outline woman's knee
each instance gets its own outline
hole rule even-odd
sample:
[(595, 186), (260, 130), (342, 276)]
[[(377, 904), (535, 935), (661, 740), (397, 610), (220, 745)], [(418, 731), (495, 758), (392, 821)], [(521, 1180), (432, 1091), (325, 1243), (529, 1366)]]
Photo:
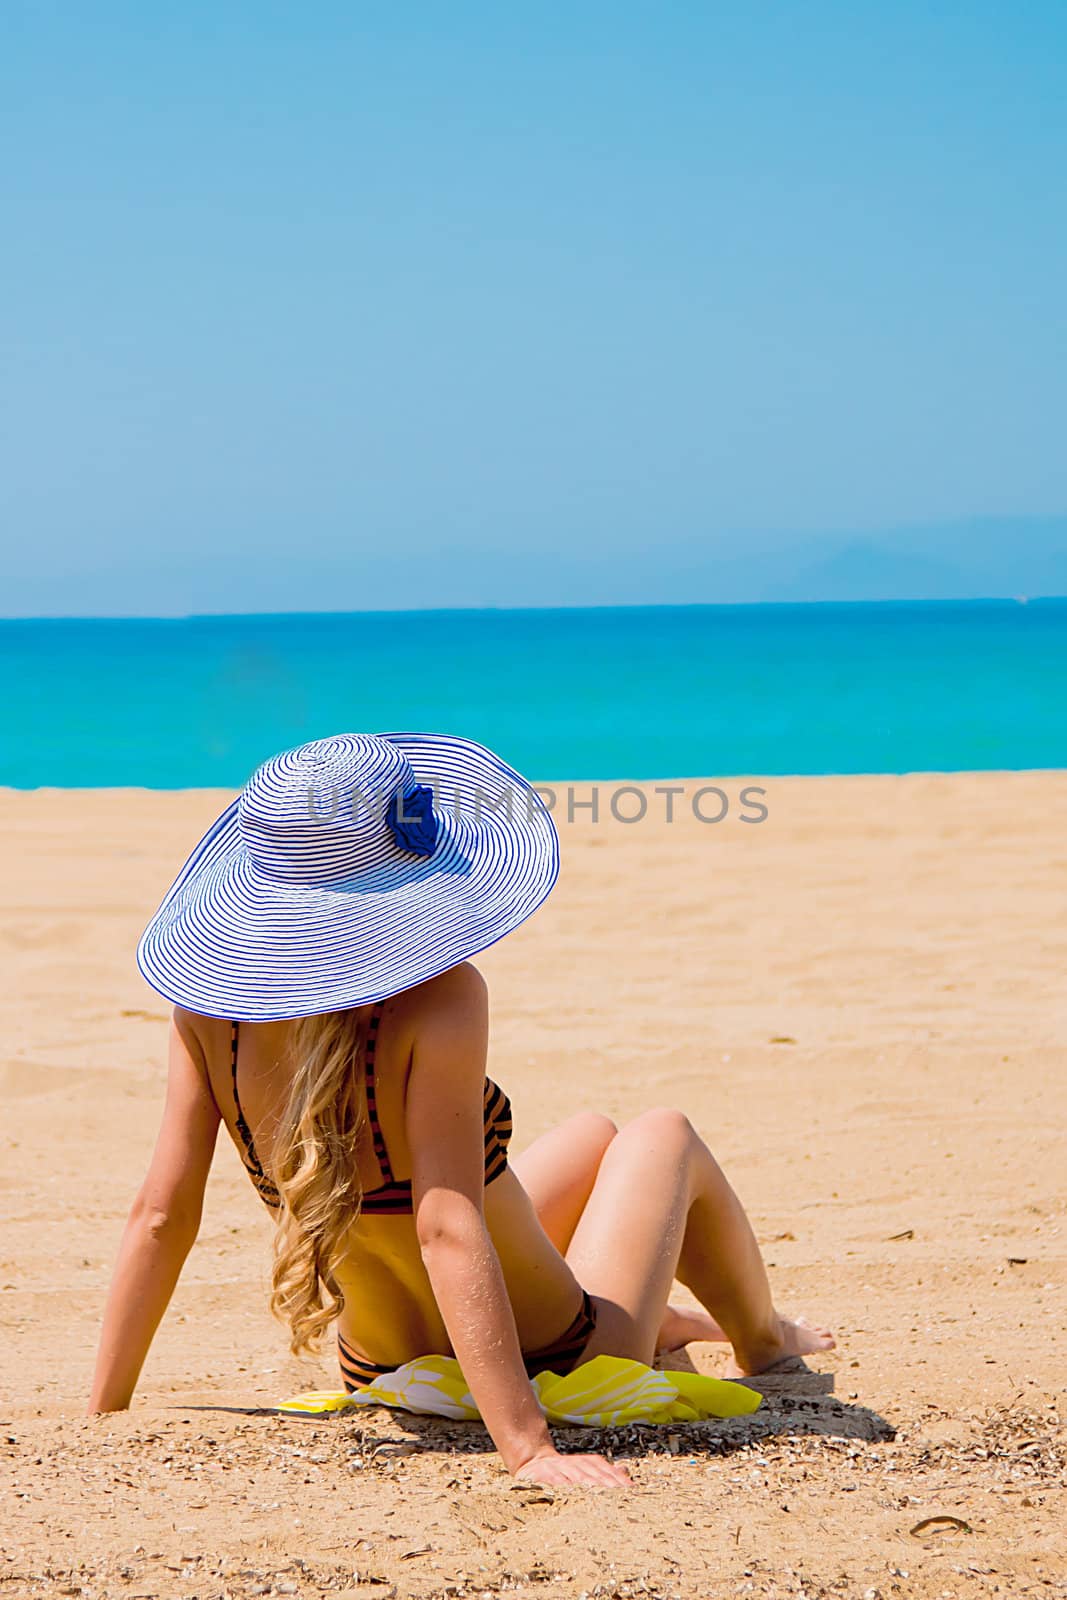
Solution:
[(674, 1151), (681, 1151), (690, 1148), (698, 1137), (688, 1117), (682, 1111), (668, 1107), (653, 1107), (641, 1113), (626, 1124), (621, 1135), (631, 1134), (646, 1141), (653, 1141)]
[(578, 1113), (570, 1119), (567, 1125), (577, 1139), (601, 1157), (618, 1133), (618, 1129), (613, 1120), (604, 1114), (590, 1111)]
[(682, 1154), (693, 1147), (699, 1140), (696, 1130), (684, 1112), (672, 1106), (651, 1106), (626, 1123), (620, 1132), (651, 1143), (675, 1154)]

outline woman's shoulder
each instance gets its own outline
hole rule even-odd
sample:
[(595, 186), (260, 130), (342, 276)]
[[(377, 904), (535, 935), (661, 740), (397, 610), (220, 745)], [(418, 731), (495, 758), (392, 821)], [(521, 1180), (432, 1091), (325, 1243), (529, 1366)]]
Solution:
[(432, 1009), (453, 1008), (458, 1005), (482, 1005), (487, 998), (488, 987), (485, 979), (477, 967), (470, 961), (465, 961), (406, 991), (408, 995), (418, 998), (420, 1004)]
[[(444, 1023), (452, 1028), (464, 1023), (482, 1025), (488, 1010), (488, 987), (480, 971), (470, 962), (463, 962), (415, 986), (389, 997), (383, 1004), (392, 1025), (406, 1032)], [(232, 1029), (231, 1020), (202, 1014), (174, 1005), (172, 1026), (192, 1053), (206, 1061), (229, 1049)]]
[(483, 1026), (488, 1010), (488, 988), (484, 977), (472, 963), (464, 962), (418, 985), (392, 996), (385, 1004), (392, 1020), (403, 1029), (413, 1033), (443, 1024), (453, 1029), (466, 1025)]
[(230, 1020), (199, 1014), (175, 1004), (172, 1011), (172, 1028), (192, 1055), (206, 1066), (224, 1047), (228, 1053), (232, 1027)]

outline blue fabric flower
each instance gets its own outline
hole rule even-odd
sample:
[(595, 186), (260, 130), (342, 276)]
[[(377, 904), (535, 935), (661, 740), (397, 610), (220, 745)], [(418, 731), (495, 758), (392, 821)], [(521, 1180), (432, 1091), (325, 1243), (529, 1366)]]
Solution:
[(433, 790), (429, 786), (417, 785), (405, 793), (395, 795), (390, 801), (386, 811), (386, 819), (394, 840), (399, 848), (420, 856), (431, 856), (436, 845), (439, 831), (439, 822), (433, 811)]

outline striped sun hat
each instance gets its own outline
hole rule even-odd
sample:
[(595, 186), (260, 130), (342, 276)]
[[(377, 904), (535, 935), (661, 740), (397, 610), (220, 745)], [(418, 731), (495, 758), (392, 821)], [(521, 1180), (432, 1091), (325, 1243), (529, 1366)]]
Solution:
[(142, 936), (137, 961), (148, 982), (166, 998), (199, 1013), (239, 1020), (275, 1020), (352, 1007), (384, 998), (426, 980), (495, 943), (529, 917), (546, 898), (558, 876), (559, 848), (555, 825), (535, 789), (489, 750), (464, 738), (417, 733), (374, 735), (349, 734), (318, 740), (281, 754), (262, 765), (193, 852)]

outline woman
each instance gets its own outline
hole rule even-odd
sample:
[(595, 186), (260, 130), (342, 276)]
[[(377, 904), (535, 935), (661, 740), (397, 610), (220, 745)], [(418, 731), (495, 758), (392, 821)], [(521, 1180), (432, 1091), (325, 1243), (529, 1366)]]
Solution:
[[(124, 1409), (195, 1237), (220, 1121), (235, 1141), (258, 1192), (277, 1218), (271, 1307), (289, 1324), (293, 1352), (310, 1349), (336, 1318), (342, 1377), (350, 1390), (422, 1354), (454, 1353), (508, 1470), (538, 1483), (626, 1484), (626, 1472), (599, 1456), (557, 1453), (527, 1377), (544, 1369), (562, 1373), (600, 1353), (651, 1361), (656, 1351), (699, 1339), (729, 1339), (737, 1374), (756, 1374), (798, 1354), (833, 1347), (832, 1335), (776, 1314), (756, 1241), (741, 1206), (706, 1147), (680, 1113), (652, 1110), (618, 1131), (605, 1117), (577, 1116), (511, 1162), (508, 1097), (485, 1076), (488, 1027), (486, 985), (467, 959), (516, 927), (546, 899), (558, 872), (558, 837), (535, 791), (487, 750), (465, 740), (431, 735), (350, 736), (317, 741), (265, 763), (197, 847), (143, 936), (137, 955), (144, 976), (175, 1005), (166, 1102), (158, 1144), (127, 1224), (104, 1318), (90, 1411)], [(705, 1309), (688, 1313), (667, 1304), (675, 1276), (691, 1289)]]

